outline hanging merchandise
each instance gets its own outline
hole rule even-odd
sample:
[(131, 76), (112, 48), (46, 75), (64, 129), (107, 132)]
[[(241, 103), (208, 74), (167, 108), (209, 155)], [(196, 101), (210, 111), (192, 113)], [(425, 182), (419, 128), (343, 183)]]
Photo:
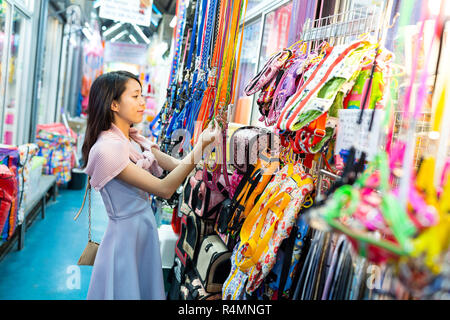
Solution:
[(92, 83), (96, 78), (102, 74), (103, 70), (103, 57), (104, 49), (102, 44), (100, 40), (101, 38), (97, 29), (93, 33), (92, 40), (86, 43), (83, 48), (83, 59), (81, 93), (82, 98), (81, 109), (81, 113), (86, 114), (87, 109), (89, 100), (89, 93)]
[[(417, 35), (411, 36), (408, 45), (398, 46), (405, 51), (412, 68), (404, 67), (397, 54), (398, 49), (384, 47), (386, 35), (400, 14), (402, 27), (411, 21), (412, 11), (405, 1), (399, 11), (392, 13), (393, 1), (386, 1), (370, 7), (352, 8), (342, 13), (338, 7), (326, 8), (323, 1), (311, 1), (304, 7), (295, 0), (292, 11), (310, 20), (299, 22), (292, 18), (288, 46), (271, 54), (250, 79), (241, 90), (248, 96), (254, 95), (254, 106), (258, 109), (260, 126), (228, 126), (227, 110), (233, 101), (238, 77), (247, 1), (215, 0), (192, 1), (186, 12), (186, 22), (174, 61), (177, 66), (168, 91), (168, 99), (160, 114), (162, 133), (158, 142), (167, 150), (177, 146), (177, 155), (189, 150), (211, 120), (218, 120), (223, 135), (209, 147), (209, 152), (186, 179), (177, 203), (178, 216), (172, 220), (178, 232), (174, 262), (169, 277), (168, 299), (285, 300), (425, 299), (445, 296), (450, 242), (450, 155), (447, 151), (448, 138), (440, 135), (446, 118), (448, 76), (438, 72), (444, 50), (445, 25), (442, 6), (435, 16), (429, 14), (426, 2), (422, 2)], [(424, 109), (431, 113), (429, 154), (420, 152), (415, 134)], [(180, 130), (185, 130), (186, 134), (176, 145)], [(429, 77), (436, 74), (431, 88)], [(419, 139), (426, 139), (423, 131)], [(436, 65), (433, 57), (438, 52)]]
[(9, 217), (13, 202), (16, 200), (17, 190), (17, 182), (14, 173), (4, 164), (0, 165), (1, 185), (1, 191), (0, 224), (0, 230), (3, 230), (6, 222)]
[[(236, 55), (239, 27), (239, 22), (246, 12), (247, 0), (234, 1), (222, 0), (220, 7), (218, 28), (213, 46), (212, 59), (210, 63), (210, 71), (208, 81), (208, 86), (205, 91), (200, 108), (193, 134), (193, 144), (197, 141), (199, 135), (204, 128), (208, 125), (209, 121), (217, 116), (226, 114), (228, 105), (234, 98), (236, 82), (232, 80), (237, 78), (240, 55), (242, 44), (242, 34), (237, 56)], [(221, 127), (226, 131), (226, 123), (220, 122)], [(226, 133), (222, 134), (225, 138)], [(245, 28), (243, 24), (242, 30)]]
[(72, 131), (68, 133), (66, 128), (61, 124), (51, 124), (47, 125), (38, 125), (36, 138), (36, 142), (39, 147), (38, 155), (46, 158), (46, 163), (44, 164), (43, 173), (49, 175), (55, 175), (58, 186), (59, 185), (70, 182), (71, 176), (71, 171), (74, 166), (74, 155), (73, 151), (76, 141), (76, 134)]
[(265, 191), (246, 218), (240, 232), (240, 244), (236, 245), (231, 259), (232, 263), (232, 269), (229, 277), (225, 283), (223, 293), (223, 299), (240, 299), (246, 291), (249, 295), (258, 287), (274, 265), (277, 252), (282, 240), (288, 237), (297, 218), (298, 213), (306, 197), (313, 189), (313, 179), (306, 174), (300, 164), (289, 164), (277, 173), (267, 187)]
[[(422, 160), (417, 170), (411, 165), (412, 158), (407, 158), (408, 150), (413, 150), (414, 142), (409, 139), (405, 141), (399, 140), (390, 148), (389, 154), (380, 151), (360, 177), (352, 184), (344, 183), (330, 194), (325, 206), (315, 210), (330, 226), (347, 235), (355, 251), (370, 262), (395, 266), (395, 273), (403, 287), (415, 296), (420, 296), (423, 290), (439, 273), (443, 264), (446, 251), (449, 247), (448, 210), (444, 193), (438, 195), (435, 186), (434, 159), (429, 157)], [(417, 117), (424, 100), (429, 57), (423, 68), (415, 111), (410, 114), (413, 119)], [(414, 71), (406, 94), (405, 115), (408, 115), (408, 107), (411, 96), (411, 89), (414, 82)], [(394, 188), (389, 185), (398, 180), (399, 167), (403, 167), (399, 188)], [(435, 36), (441, 34), (438, 29), (441, 24), (436, 23)], [(443, 171), (443, 182), (448, 172)], [(445, 182), (439, 185), (445, 191)], [(419, 34), (423, 33), (423, 22)], [(375, 67), (373, 67), (371, 78), (373, 78)], [(439, 115), (434, 121), (440, 121)], [(385, 125), (393, 121), (384, 121)], [(444, 102), (439, 98), (439, 104)], [(437, 22), (442, 17), (437, 17)], [(364, 101), (368, 100), (365, 96)]]
[(174, 31), (174, 38), (175, 42), (174, 55), (169, 78), (169, 87), (167, 90), (167, 99), (165, 104), (160, 111), (161, 130), (158, 138), (158, 142), (161, 143), (161, 150), (168, 153), (168, 148), (170, 144), (170, 139), (167, 138), (166, 134), (166, 130), (172, 115), (175, 108), (175, 101), (178, 88), (177, 76), (180, 68), (180, 60), (182, 52), (182, 44), (184, 37), (188, 1), (180, 0), (182, 1), (177, 1), (176, 15), (177, 19), (177, 25)]
[(3, 242), (10, 239), (14, 233), (18, 222), (19, 196), (19, 176), (18, 172), (19, 168), (19, 152), (17, 147), (5, 145), (0, 146), (0, 163), (2, 180), (1, 178), (1, 201), (0, 224), (0, 237)]
[(19, 180), (19, 205), (18, 222), (22, 224), (24, 217), (24, 213), (27, 202), (39, 191), (39, 184), (42, 173), (43, 163), (45, 162), (45, 158), (36, 156), (39, 150), (38, 144), (33, 143), (21, 145), (18, 148), (20, 156), (20, 160), (18, 172)]
[[(167, 138), (169, 139), (172, 137), (172, 133), (183, 126), (182, 120), (184, 119), (184, 115), (189, 104), (187, 101), (191, 93), (190, 88), (190, 75), (193, 71), (192, 62), (193, 55), (195, 48), (196, 34), (198, 27), (197, 25), (199, 17), (199, 8), (201, 1), (195, 1), (191, 4), (194, 5), (195, 3), (195, 12), (192, 25), (188, 24), (187, 23), (188, 31), (186, 40), (186, 44), (190, 43), (189, 47), (189, 51), (187, 55), (187, 59), (184, 66), (183, 76), (180, 87), (177, 94), (176, 107), (175, 109), (168, 127), (166, 131)], [(186, 45), (185, 53), (186, 55), (187, 47)], [(200, 39), (202, 37), (197, 37)]]

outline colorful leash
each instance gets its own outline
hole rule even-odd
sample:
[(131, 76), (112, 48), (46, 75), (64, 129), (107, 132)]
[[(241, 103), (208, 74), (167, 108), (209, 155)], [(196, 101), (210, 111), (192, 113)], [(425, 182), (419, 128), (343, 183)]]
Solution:
[(197, 76), (194, 91), (194, 99), (188, 113), (186, 113), (185, 127), (192, 137), (194, 130), (195, 120), (197, 119), (200, 107), (204, 98), (207, 85), (207, 79), (209, 72), (207, 68), (207, 61), (210, 57), (211, 54), (210, 49), (210, 45), (212, 41), (214, 23), (213, 25), (213, 20), (216, 15), (217, 0), (211, 0), (209, 4), (208, 15), (201, 45), (197, 49), (202, 51), (197, 51), (200, 63), (199, 66), (200, 70)]
[(236, 48), (238, 39), (239, 25), (239, 21), (241, 17), (244, 0), (234, 2), (236, 4), (233, 8), (233, 13), (230, 28), (227, 33), (226, 50), (224, 53), (223, 63), (224, 67), (221, 70), (221, 75), (219, 79), (218, 88), (215, 103), (215, 109), (214, 116), (229, 104), (230, 102), (233, 89), (231, 84), (232, 80), (234, 64), (236, 61)]
[(169, 79), (169, 85), (175, 80), (175, 76), (177, 72), (180, 53), (182, 45), (183, 38), (182, 36), (183, 34), (187, 8), (186, 4), (187, 2), (186, 0), (182, 0), (178, 2), (176, 10), (176, 15), (178, 23), (177, 22), (177, 27), (174, 31), (174, 36), (176, 40), (175, 41), (176, 45)]
[(182, 50), (183, 36), (185, 29), (184, 27), (186, 22), (187, 6), (187, 2), (182, 0), (178, 4), (176, 10), (177, 26), (174, 30), (175, 41), (176, 45), (169, 78), (169, 85), (167, 91), (167, 100), (160, 113), (161, 129), (160, 134), (157, 140), (164, 152), (167, 152), (170, 141), (166, 135), (167, 127), (170, 123), (171, 117), (175, 107), (174, 104), (176, 99), (178, 88), (177, 81), (177, 77), (180, 67), (179, 61)]
[[(225, 56), (222, 62), (224, 62), (217, 92), (220, 92), (216, 97), (216, 102), (219, 106), (218, 112), (222, 112), (229, 101), (230, 98), (233, 93), (232, 82), (232, 78), (233, 66), (235, 62), (236, 47), (238, 38), (237, 37), (239, 26), (239, 20), (242, 14), (242, 9), (244, 2), (240, 1), (237, 6), (235, 5), (233, 9), (230, 28), (226, 34), (228, 36), (226, 40), (221, 43), (228, 49), (224, 53)], [(216, 188), (215, 184), (219, 179), (222, 174), (225, 181), (226, 189), (230, 191), (231, 185), (229, 181), (226, 158), (226, 144), (227, 136), (226, 132), (227, 126), (227, 122), (221, 124), (222, 128), (222, 140), (220, 144), (216, 144), (216, 152), (223, 157), (216, 163), (216, 167), (213, 171), (213, 183), (211, 187)], [(214, 113), (212, 119), (218, 114)], [(205, 164), (205, 171), (206, 169), (206, 162)]]
[(167, 138), (171, 139), (173, 131), (182, 127), (182, 119), (189, 96), (190, 76), (192, 68), (192, 58), (194, 51), (197, 29), (199, 11), (200, 1), (202, 0), (198, 0), (195, 4), (195, 10), (193, 22), (192, 29), (188, 29), (188, 34), (186, 39), (185, 54), (185, 59), (187, 48), (188, 48), (187, 44), (189, 43), (189, 49), (187, 55), (187, 59), (184, 65), (183, 75), (181, 87), (178, 96), (177, 104), (175, 109), (170, 123), (167, 129), (166, 134)]
[(227, 14), (227, 0), (220, 0), (220, 5), (217, 17), (214, 39), (213, 43), (212, 56), (210, 64), (210, 69), (208, 73), (207, 87), (206, 87), (202, 101), (198, 108), (195, 126), (194, 127), (191, 145), (194, 145), (197, 141), (200, 134), (203, 129), (203, 125), (208, 116), (206, 111), (210, 112), (208, 107), (212, 105), (215, 94), (219, 60), (219, 47), (223, 31), (224, 24), (227, 17), (226, 12)]
[(195, 64), (195, 69), (193, 73), (189, 107), (186, 111), (183, 126), (192, 136), (193, 119), (193, 115), (197, 109), (198, 101), (202, 98), (204, 90), (204, 86), (202, 83), (204, 80), (204, 76), (207, 72), (205, 66), (202, 67), (202, 57), (206, 57), (207, 53), (203, 51), (206, 49), (205, 43), (209, 43), (211, 35), (211, 28), (212, 18), (214, 13), (217, 0), (213, 0), (209, 2), (209, 8), (207, 8), (208, 1), (204, 0), (202, 3), (202, 17), (200, 25), (199, 34), (197, 41), (197, 46)]

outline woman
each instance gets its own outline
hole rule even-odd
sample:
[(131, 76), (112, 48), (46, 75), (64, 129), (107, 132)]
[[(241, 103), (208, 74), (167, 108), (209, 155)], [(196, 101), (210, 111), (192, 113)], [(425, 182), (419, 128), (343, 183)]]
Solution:
[[(84, 162), (86, 166), (85, 172), (90, 176), (90, 184), (95, 190), (100, 191), (109, 218), (108, 225), (97, 254), (92, 274), (87, 299), (165, 299), (162, 268), (156, 221), (150, 205), (149, 193), (168, 200), (195, 166), (194, 160), (201, 159), (203, 149), (215, 140), (219, 133), (219, 129), (215, 121), (215, 130), (209, 127), (203, 133), (191, 152), (182, 160), (178, 160), (160, 151), (157, 146), (138, 134), (133, 125), (142, 121), (145, 104), (139, 79), (132, 74), (124, 71), (105, 74), (97, 78), (92, 85), (89, 96), (88, 117), (85, 139), (82, 150)], [(162, 173), (162, 168), (171, 172), (163, 179), (158, 178)]]

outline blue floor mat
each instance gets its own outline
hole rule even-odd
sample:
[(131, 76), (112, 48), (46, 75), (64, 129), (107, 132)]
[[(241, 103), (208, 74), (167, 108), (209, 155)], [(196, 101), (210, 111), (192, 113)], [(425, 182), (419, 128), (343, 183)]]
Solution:
[[(60, 189), (56, 202), (50, 202), (47, 207), (45, 219), (38, 215), (33, 223), (26, 233), (24, 247), (21, 251), (17, 251), (17, 245), (5, 257), (0, 263), (0, 300), (82, 300), (86, 299), (92, 268), (88, 266), (78, 266), (77, 261), (87, 243), (88, 225), (87, 202), (82, 214), (77, 221), (72, 220), (81, 204), (85, 190), (76, 190)], [(99, 193), (92, 190), (92, 235), (94, 241), (100, 241), (107, 224), (107, 216)]]

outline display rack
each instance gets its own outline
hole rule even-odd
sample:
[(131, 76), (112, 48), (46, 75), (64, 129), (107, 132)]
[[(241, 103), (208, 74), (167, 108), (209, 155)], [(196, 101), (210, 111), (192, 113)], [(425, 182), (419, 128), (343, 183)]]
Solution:
[(381, 12), (378, 7), (374, 6), (375, 7), (363, 7), (351, 10), (333, 15), (313, 20), (309, 19), (305, 22), (301, 37), (302, 41), (311, 42), (314, 49), (322, 41), (326, 41), (333, 45), (346, 43), (363, 34), (376, 33), (380, 28), (382, 20)]

